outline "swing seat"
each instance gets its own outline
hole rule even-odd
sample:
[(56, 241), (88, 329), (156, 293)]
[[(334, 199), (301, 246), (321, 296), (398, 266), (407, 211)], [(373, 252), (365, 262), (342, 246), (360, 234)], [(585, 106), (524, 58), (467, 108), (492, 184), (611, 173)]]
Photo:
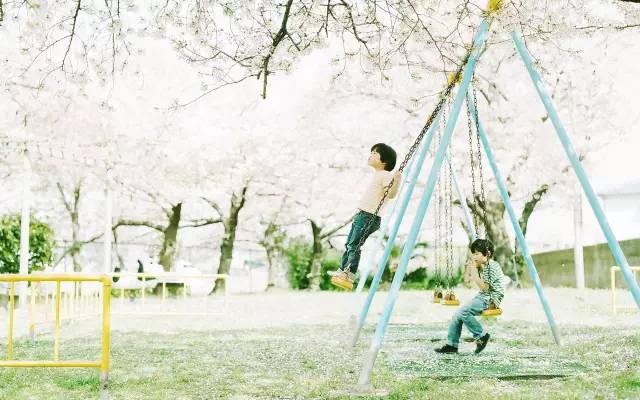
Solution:
[(490, 308), (483, 311), (482, 310), (481, 316), (486, 317), (496, 317), (502, 314), (502, 309), (498, 308)]
[(440, 303), (443, 297), (443, 293), (440, 290), (436, 289), (433, 294), (432, 302), (438, 304), (436, 303)]
[(339, 288), (350, 291), (353, 290), (353, 282), (341, 276), (335, 276), (331, 277), (331, 284)]
[(450, 290), (445, 294), (442, 300), (441, 304), (448, 306), (457, 306), (461, 305), (459, 300), (452, 290)]
[(491, 300), (487, 309), (484, 310), (481, 314), (481, 316), (486, 317), (496, 317), (502, 314), (502, 310), (498, 307), (496, 307), (495, 303)]

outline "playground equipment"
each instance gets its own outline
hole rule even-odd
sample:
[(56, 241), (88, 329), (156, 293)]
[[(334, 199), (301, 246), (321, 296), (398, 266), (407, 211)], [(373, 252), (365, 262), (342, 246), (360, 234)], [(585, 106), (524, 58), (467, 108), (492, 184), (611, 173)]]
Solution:
[[(423, 221), (432, 196), (438, 175), (447, 152), (462, 105), (465, 99), (475, 122), (482, 147), (488, 160), (513, 227), (530, 275), (545, 314), (549, 326), (556, 343), (560, 345), (560, 336), (523, 234), (512, 206), (504, 180), (498, 169), (489, 140), (476, 111), (470, 86), (476, 64), (485, 45), (489, 32), (489, 27), (493, 13), (499, 9), (499, 1), (490, 1), (485, 17), (477, 29), (469, 52), (463, 61), (463, 73), (458, 72), (454, 81), (461, 75), (461, 79), (444, 132), (441, 143), (435, 156), (421, 200), (402, 253), (400, 264), (393, 280), (386, 304), (362, 367), (359, 384), (368, 385), (370, 374), (382, 344), (393, 308)], [(555, 108), (518, 32), (513, 32), (511, 36), (517, 50), (548, 113), (557, 134), (594, 212), (616, 261), (620, 266), (626, 282), (630, 289), (637, 306), (640, 308), (640, 289), (634, 279), (631, 270), (623, 253), (608, 224), (607, 220), (562, 124)], [(381, 258), (366, 301), (363, 307), (352, 341), (355, 344), (359, 336), (382, 273), (397, 235), (397, 230), (411, 196), (413, 185), (403, 196), (399, 216), (391, 230), (384, 253)], [(419, 145), (424, 136), (423, 150), (432, 139), (435, 121), (453, 88), (451, 80), (411, 150)], [(425, 158), (420, 154), (415, 171), (419, 173)], [(412, 150), (407, 157), (414, 155)]]

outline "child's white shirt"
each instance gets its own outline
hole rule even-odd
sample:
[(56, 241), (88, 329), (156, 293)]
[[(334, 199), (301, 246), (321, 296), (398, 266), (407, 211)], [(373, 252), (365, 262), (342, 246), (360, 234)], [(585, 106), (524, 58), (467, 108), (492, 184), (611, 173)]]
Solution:
[[(373, 173), (358, 204), (358, 208), (363, 211), (374, 214), (384, 194), (385, 187), (387, 187), (393, 178), (393, 174), (389, 171), (383, 170), (378, 170)], [(390, 193), (385, 200), (385, 205), (389, 199), (396, 196)], [(379, 214), (382, 210), (382, 206), (379, 212)]]

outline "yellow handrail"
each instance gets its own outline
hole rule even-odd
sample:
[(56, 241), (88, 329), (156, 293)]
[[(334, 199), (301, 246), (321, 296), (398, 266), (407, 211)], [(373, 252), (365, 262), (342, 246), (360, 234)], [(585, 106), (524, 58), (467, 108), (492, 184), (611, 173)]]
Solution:
[[(615, 273), (621, 270), (619, 266), (612, 266), (610, 269), (610, 280), (612, 295), (612, 308), (614, 315), (617, 314), (617, 309), (631, 309), (631, 308), (635, 309), (635, 307), (619, 306), (617, 304), (616, 288), (615, 281)], [(640, 266), (630, 266), (630, 270), (634, 272), (634, 277), (636, 272), (640, 271)]]
[[(110, 307), (112, 279), (106, 275), (72, 274), (31, 274), (27, 275), (13, 274), (0, 274), (0, 282), (10, 282), (9, 305), (9, 326), (7, 350), (7, 359), (0, 362), (0, 367), (76, 367), (99, 368), (101, 379), (101, 389), (106, 389), (109, 368), (110, 346)], [(60, 320), (61, 282), (102, 282), (102, 297), (103, 301), (102, 316), (101, 359), (97, 361), (70, 360), (60, 361), (59, 356), (60, 334)], [(53, 360), (13, 360), (13, 335), (15, 307), (15, 282), (56, 282), (56, 316), (54, 336), (54, 349)], [(30, 322), (29, 330), (33, 329)], [(32, 288), (32, 302), (34, 293)]]

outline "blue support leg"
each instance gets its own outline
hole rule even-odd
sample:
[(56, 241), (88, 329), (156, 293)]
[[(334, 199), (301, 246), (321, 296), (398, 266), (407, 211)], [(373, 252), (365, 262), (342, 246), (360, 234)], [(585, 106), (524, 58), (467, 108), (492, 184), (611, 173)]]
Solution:
[(585, 193), (593, 211), (606, 238), (608, 245), (617, 264), (620, 268), (627, 284), (638, 307), (640, 310), (640, 288), (635, 280), (626, 258), (618, 242), (609, 225), (603, 210), (590, 183), (567, 134), (551, 99), (547, 92), (540, 76), (534, 67), (529, 53), (519, 34), (512, 32), (512, 38), (515, 44), (517, 50), (527, 69), (533, 83), (548, 113), (557, 134), (560, 140)]

